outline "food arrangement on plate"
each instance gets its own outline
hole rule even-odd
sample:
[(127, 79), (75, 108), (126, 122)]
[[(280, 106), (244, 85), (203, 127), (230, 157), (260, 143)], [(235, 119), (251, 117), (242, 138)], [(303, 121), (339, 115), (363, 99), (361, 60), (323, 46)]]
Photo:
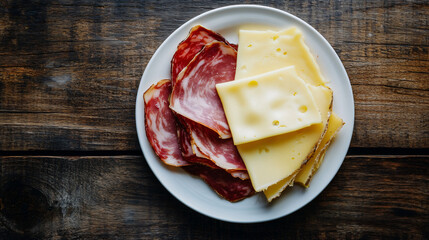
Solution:
[(278, 197), (288, 187), (296, 183), (308, 187), (311, 179), (323, 161), (325, 153), (331, 142), (344, 123), (342, 119), (332, 111), (333, 92), (327, 85), (314, 57), (305, 43), (300, 29), (293, 27), (278, 31), (264, 30), (240, 29), (238, 33), (238, 44), (230, 43), (221, 35), (200, 25), (190, 28), (189, 35), (178, 45), (171, 61), (171, 79), (161, 79), (144, 92), (144, 101), (145, 127), (147, 139), (160, 160), (168, 165), (182, 168), (190, 174), (201, 177), (219, 196), (234, 203), (262, 191), (269, 202)]

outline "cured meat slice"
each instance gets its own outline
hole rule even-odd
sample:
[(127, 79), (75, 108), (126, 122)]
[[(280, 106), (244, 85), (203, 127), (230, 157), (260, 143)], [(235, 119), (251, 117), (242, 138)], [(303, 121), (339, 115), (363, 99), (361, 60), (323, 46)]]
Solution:
[[(175, 85), (176, 79), (179, 74), (188, 64), (201, 49), (207, 44), (214, 41), (218, 41), (228, 43), (221, 35), (208, 29), (207, 29), (200, 25), (197, 25), (192, 28), (189, 33), (188, 37), (179, 44), (171, 62), (171, 75), (173, 87)], [(236, 51), (237, 49), (237, 45), (232, 45)]]
[(178, 126), (177, 129), (177, 135), (179, 139), (179, 144), (181, 148), (182, 155), (185, 160), (190, 163), (202, 164), (208, 166), (212, 168), (219, 168), (214, 162), (209, 159), (196, 156), (193, 152), (191, 141), (190, 137), (186, 130), (182, 126)]
[(185, 159), (189, 162), (194, 164), (198, 164), (202, 165), (207, 166), (214, 169), (221, 169), (217, 166), (209, 159), (197, 157), (198, 156), (193, 155), (193, 156), (186, 158)]
[(238, 171), (234, 171), (230, 172), (231, 175), (236, 178), (241, 178), (239, 179), (244, 180), (249, 179), (249, 176), (247, 170), (236, 170)]
[(237, 52), (238, 50), (238, 45), (237, 44), (233, 44), (229, 43), (230, 46), (233, 47)]
[(202, 157), (207, 156), (218, 166), (230, 172), (238, 170), (246, 170), (244, 163), (240, 156), (236, 147), (233, 143), (232, 139), (220, 139), (216, 133), (205, 127), (201, 125), (191, 121), (187, 121), (187, 126), (190, 132), (192, 143), (203, 155)]
[(238, 178), (235, 178), (225, 171), (221, 169), (212, 169), (212, 168), (200, 165), (193, 165), (189, 166), (183, 167), (186, 171), (192, 174), (200, 177), (219, 195), (227, 200), (231, 202), (235, 202), (241, 200), (250, 196), (254, 194), (255, 192), (251, 183), (249, 179), (247, 180), (242, 180)]
[(182, 126), (178, 126), (177, 129), (177, 135), (179, 140), (179, 144), (181, 148), (181, 152), (183, 157), (186, 158), (194, 156), (193, 149), (192, 150), (191, 140), (188, 133), (187, 132)]
[(224, 43), (216, 41), (208, 44), (202, 49), (179, 75), (176, 83), (173, 89), (170, 101), (170, 108), (178, 114), (215, 131), (221, 138), (226, 139), (231, 137), (231, 133), (228, 125), (220, 99), (217, 93), (215, 85), (218, 83), (227, 82), (234, 79), (236, 64), (237, 52), (230, 46)]
[[(204, 155), (202, 157), (197, 154), (201, 154), (196, 146), (194, 145), (194, 149), (198, 150), (198, 153), (194, 153), (190, 137), (187, 131), (181, 126), (179, 126), (177, 132), (179, 138), (179, 142), (181, 147), (182, 153), (183, 158), (190, 163), (194, 163), (201, 164), (214, 168), (221, 169), (214, 162)], [(236, 170), (228, 172), (233, 176), (233, 177), (242, 179), (243, 180), (249, 179), (249, 174), (248, 176), (247, 170)], [(238, 156), (233, 155), (236, 157)]]
[(176, 133), (176, 120), (174, 114), (169, 107), (169, 102), (168, 100), (172, 89), (170, 80), (165, 79), (160, 81), (156, 84), (152, 85), (144, 94), (145, 111), (145, 128), (147, 137), (154, 151), (165, 164), (176, 166), (181, 166), (190, 165), (187, 161), (183, 159), (179, 146), (178, 139)]

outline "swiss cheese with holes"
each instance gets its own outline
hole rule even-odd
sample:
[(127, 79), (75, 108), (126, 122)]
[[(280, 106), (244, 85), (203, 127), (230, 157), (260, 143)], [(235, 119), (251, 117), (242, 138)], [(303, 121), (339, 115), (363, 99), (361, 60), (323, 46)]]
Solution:
[(247, 169), (254, 188), (258, 192), (262, 190), (269, 202), (280, 195), (283, 190), (294, 183), (297, 179), (308, 184), (308, 180), (317, 168), (329, 142), (335, 134), (328, 130), (328, 122), (334, 119), (336, 130), (341, 120), (335, 116), (331, 118), (333, 94), (332, 90), (328, 88), (313, 55), (305, 43), (301, 31), (294, 27), (281, 31), (263, 31), (239, 30), (239, 43), (235, 81), (217, 85), (217, 90), (222, 102), (234, 141)]
[(235, 145), (242, 144), (298, 130), (311, 125), (322, 122), (319, 110), (306, 83), (297, 74), (293, 65), (288, 67), (283, 68), (256, 76), (238, 80), (217, 84), (216, 87), (224, 109), (233, 138)]
[(301, 32), (295, 27), (278, 32), (269, 30), (265, 31), (239, 30), (239, 46), (237, 56), (237, 65), (235, 79), (239, 79), (253, 76), (268, 72), (289, 66), (295, 66), (297, 74), (307, 83), (316, 86), (321, 85), (325, 85), (325, 81), (315, 60), (308, 47), (305, 43)]
[(321, 111), (322, 122), (296, 131), (271, 137), (248, 143), (237, 145), (237, 148), (245, 164), (254, 188), (257, 191), (262, 191), (288, 177), (300, 169), (305, 162), (311, 155), (322, 138), (326, 128), (331, 109), (332, 92), (329, 88), (322, 86), (317, 87), (309, 86), (315, 96), (322, 101), (317, 101), (320, 113)]

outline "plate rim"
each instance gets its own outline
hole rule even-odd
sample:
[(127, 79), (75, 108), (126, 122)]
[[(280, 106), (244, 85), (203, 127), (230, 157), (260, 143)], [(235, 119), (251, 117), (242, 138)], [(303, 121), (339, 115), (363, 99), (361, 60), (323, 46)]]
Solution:
[[(237, 4), (235, 5), (230, 5), (206, 11), (190, 19), (184, 23), (169, 35), (157, 49), (151, 57), (146, 66), (140, 80), (136, 100), (135, 113), (136, 127), (139, 144), (146, 162), (158, 180), (169, 193), (186, 206), (199, 213), (212, 218), (223, 221), (235, 223), (254, 223), (270, 221), (284, 217), (293, 213), (305, 206), (316, 198), (331, 182), (338, 172), (346, 157), (351, 141), (354, 127), (355, 117), (355, 107), (353, 93), (350, 80), (344, 66), (336, 52), (330, 44), (318, 31), (305, 21), (290, 13), (276, 8), (254, 4)], [(273, 11), (293, 19), (303, 25), (309, 30), (317, 35), (318, 39), (323, 41), (323, 45), (329, 46), (327, 49), (334, 58), (336, 62), (335, 65), (341, 66), (339, 70), (341, 75), (346, 76), (344, 80), (348, 91), (346, 94), (350, 96), (351, 106), (350, 113), (351, 122), (346, 122), (349, 126), (350, 132), (346, 137), (347, 142), (343, 145), (345, 150), (340, 156), (342, 160), (339, 163), (337, 168), (332, 171), (333, 173), (328, 180), (326, 185), (321, 188), (311, 197), (308, 200), (289, 211), (286, 211), (274, 217), (251, 219), (252, 220), (241, 219), (241, 220), (225, 217), (220, 217), (203, 211), (198, 208), (179, 196), (176, 192), (169, 189), (166, 185), (163, 178), (159, 176), (159, 172), (155, 171), (145, 152), (142, 139), (146, 138), (144, 122), (144, 115), (142, 118), (140, 113), (144, 112), (144, 103), (142, 107), (142, 101), (143, 94), (146, 89), (143, 89), (145, 75), (147, 74), (146, 70), (153, 64), (153, 59), (170, 40), (172, 38), (186, 27), (189, 23), (205, 17), (209, 15), (216, 14), (226, 10), (235, 9), (237, 8), (246, 8), (255, 10), (269, 11)]]

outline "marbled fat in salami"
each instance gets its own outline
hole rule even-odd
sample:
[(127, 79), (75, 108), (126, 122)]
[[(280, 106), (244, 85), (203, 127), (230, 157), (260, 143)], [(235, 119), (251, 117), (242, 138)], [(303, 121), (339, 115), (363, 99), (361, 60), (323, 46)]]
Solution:
[(242, 180), (239, 178), (232, 177), (229, 173), (221, 169), (212, 169), (212, 168), (200, 165), (192, 165), (190, 166), (183, 167), (186, 171), (192, 174), (200, 177), (219, 195), (229, 201), (234, 202), (238, 201), (253, 195), (255, 192), (252, 185), (250, 179)]
[(180, 73), (173, 89), (170, 101), (170, 108), (178, 114), (215, 131), (221, 138), (226, 139), (231, 137), (230, 131), (221, 102), (216, 90), (215, 84), (234, 80), (237, 52), (230, 46), (222, 42), (215, 41), (206, 45)]
[(165, 164), (176, 166), (183, 166), (190, 164), (182, 158), (176, 133), (176, 120), (174, 114), (169, 107), (169, 97), (172, 90), (171, 81), (166, 79), (160, 81), (156, 84), (152, 85), (144, 94), (145, 111), (145, 128), (147, 137), (154, 151)]
[[(189, 33), (188, 37), (179, 44), (171, 62), (171, 76), (173, 87), (179, 74), (188, 64), (201, 49), (207, 44), (214, 41), (218, 41), (227, 43), (227, 41), (219, 34), (203, 27), (204, 26), (198, 25), (192, 28)], [(235, 46), (235, 50), (237, 50), (236, 45), (232, 45)]]
[(232, 171), (228, 173), (232, 174), (230, 175), (236, 178), (241, 178), (239, 179), (244, 180), (249, 179), (249, 176), (247, 170), (235, 170), (237, 171)]

